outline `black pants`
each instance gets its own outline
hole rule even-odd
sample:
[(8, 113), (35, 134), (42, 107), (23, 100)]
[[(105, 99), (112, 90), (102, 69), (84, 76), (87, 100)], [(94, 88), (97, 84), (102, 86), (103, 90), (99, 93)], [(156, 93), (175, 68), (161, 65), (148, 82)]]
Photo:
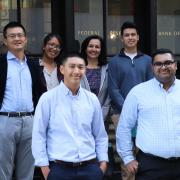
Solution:
[(161, 158), (153, 157), (146, 154), (141, 151), (139, 151), (137, 155), (137, 160), (139, 163), (138, 171), (136, 175), (136, 180), (180, 180), (180, 159), (176, 160), (168, 160)]

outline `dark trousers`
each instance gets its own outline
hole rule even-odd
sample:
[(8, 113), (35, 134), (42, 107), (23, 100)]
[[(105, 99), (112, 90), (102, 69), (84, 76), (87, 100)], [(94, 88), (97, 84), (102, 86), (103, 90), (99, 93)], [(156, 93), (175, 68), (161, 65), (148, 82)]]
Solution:
[(137, 155), (137, 161), (139, 162), (138, 171), (136, 175), (136, 180), (180, 180), (180, 159), (176, 160), (167, 160), (162, 158), (150, 156), (146, 154), (141, 151), (139, 151)]
[(99, 167), (99, 164), (97, 163), (92, 163), (82, 166), (76, 167), (72, 167), (66, 166), (62, 164), (58, 163), (51, 163), (50, 166), (50, 172), (48, 176), (48, 180), (102, 180), (103, 178), (103, 173)]

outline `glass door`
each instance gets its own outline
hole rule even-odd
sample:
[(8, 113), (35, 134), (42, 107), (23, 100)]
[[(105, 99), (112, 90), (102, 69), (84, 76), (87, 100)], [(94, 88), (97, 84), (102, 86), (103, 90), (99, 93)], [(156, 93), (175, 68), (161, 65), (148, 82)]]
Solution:
[(85, 37), (95, 34), (102, 36), (106, 41), (107, 49), (107, 55), (112, 55), (117, 54), (120, 50), (122, 46), (121, 42), (120, 41), (120, 28), (123, 22), (129, 20), (129, 21), (133, 21), (134, 13), (134, 0), (107, 0), (103, 1), (103, 0), (99, 1), (95, 0), (74, 0), (74, 8), (75, 14), (74, 12), (75, 32), (75, 39), (78, 40), (80, 46)]
[(180, 56), (180, 48), (179, 44), (180, 40), (180, 5), (179, 0), (172, 0), (170, 4), (168, 0), (157, 0), (157, 47), (160, 48), (168, 48), (172, 50), (175, 54), (175, 55)]
[(119, 52), (122, 47), (122, 45), (120, 39), (120, 29), (122, 24), (126, 21), (133, 21), (134, 8), (134, 4), (133, 0), (107, 0), (106, 3), (107, 3), (106, 16), (107, 21), (106, 24), (107, 25), (106, 29), (107, 35), (106, 33), (107, 45), (107, 51), (108, 55), (113, 55), (119, 53)]
[(77, 42), (78, 40), (79, 46), (82, 42), (87, 36), (96, 34), (102, 36), (103, 36), (103, 1), (98, 0), (74, 0), (74, 13), (75, 31), (75, 39)]
[[(3, 34), (2, 32), (4, 27), (8, 22), (20, 20), (26, 29), (28, 38), (27, 51), (31, 54), (41, 54), (42, 40), (45, 35), (50, 32), (51, 32), (51, 0), (22, 0), (24, 1), (16, 0), (18, 1), (12, 0), (0, 0), (0, 54), (4, 53), (6, 51), (3, 45)], [(20, 3), (20, 7), (18, 6)]]

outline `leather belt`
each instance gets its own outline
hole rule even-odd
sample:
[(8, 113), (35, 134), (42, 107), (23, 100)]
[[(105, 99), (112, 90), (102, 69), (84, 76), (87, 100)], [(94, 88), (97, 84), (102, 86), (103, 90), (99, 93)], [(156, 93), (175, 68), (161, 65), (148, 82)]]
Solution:
[(95, 158), (90, 160), (79, 162), (69, 162), (58, 160), (51, 161), (51, 163), (55, 163), (63, 165), (69, 167), (78, 167), (85, 166), (89, 164), (96, 163), (97, 161), (97, 159)]
[(0, 115), (2, 115), (10, 117), (19, 117), (28, 116), (32, 116), (33, 114), (33, 112), (0, 112)]
[(155, 159), (163, 160), (166, 161), (164, 160), (169, 161), (175, 161), (180, 160), (180, 157), (175, 157), (165, 158), (161, 157), (148, 153), (144, 153), (143, 151), (139, 150), (140, 153), (145, 155), (146, 156), (151, 157)]

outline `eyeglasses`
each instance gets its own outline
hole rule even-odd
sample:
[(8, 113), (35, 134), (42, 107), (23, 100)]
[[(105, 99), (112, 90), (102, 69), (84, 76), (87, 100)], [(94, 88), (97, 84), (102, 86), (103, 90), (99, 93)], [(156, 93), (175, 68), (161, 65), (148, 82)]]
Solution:
[(16, 33), (18, 34), (12, 33), (13, 34), (9, 34), (6, 36), (12, 39), (15, 39), (16, 37), (21, 38), (25, 37), (25, 34), (23, 33)]
[(51, 49), (56, 49), (58, 51), (62, 50), (61, 49), (61, 47), (59, 45), (47, 44), (47, 47)]
[(154, 62), (153, 64), (155, 67), (162, 68), (163, 66), (168, 68), (172, 66), (172, 64), (173, 64), (177, 61), (166, 60), (166, 61), (162, 63), (163, 62)]

